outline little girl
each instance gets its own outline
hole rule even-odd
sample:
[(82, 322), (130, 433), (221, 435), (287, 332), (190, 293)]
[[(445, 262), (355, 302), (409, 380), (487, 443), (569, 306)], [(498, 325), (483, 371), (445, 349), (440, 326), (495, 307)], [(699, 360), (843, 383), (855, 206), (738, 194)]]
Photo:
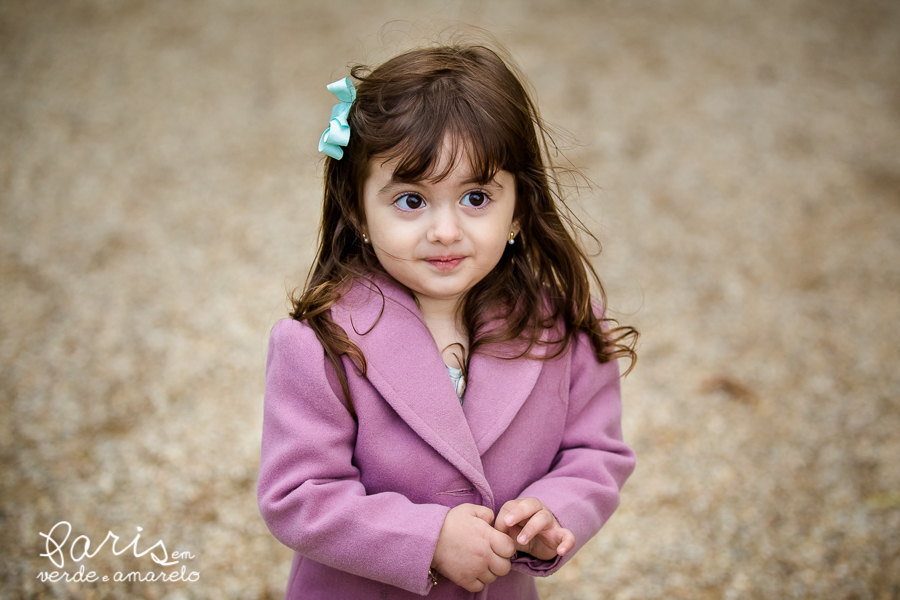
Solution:
[(598, 277), (562, 219), (548, 155), (548, 138), (535, 106), (517, 76), (495, 52), (477, 45), (418, 49), (393, 58), (372, 71), (356, 66), (349, 77), (327, 87), (340, 99), (319, 147), (326, 155), (324, 205), (318, 254), (305, 289), (294, 299), (292, 317), (275, 325), (269, 345), (258, 500), (261, 512), (274, 536), (295, 551), (287, 592), (288, 599), (463, 598), (526, 600), (539, 598), (532, 577), (550, 575), (594, 535), (617, 508), (620, 488), (635, 467), (634, 453), (622, 442), (618, 357), (634, 358), (635, 330), (604, 318), (603, 305), (590, 299), (590, 274), (603, 294)]

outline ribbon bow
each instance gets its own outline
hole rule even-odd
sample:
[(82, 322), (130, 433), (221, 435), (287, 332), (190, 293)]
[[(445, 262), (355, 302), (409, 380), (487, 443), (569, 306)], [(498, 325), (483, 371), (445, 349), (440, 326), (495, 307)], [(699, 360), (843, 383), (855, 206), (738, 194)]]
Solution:
[(350, 136), (350, 129), (347, 119), (350, 108), (356, 97), (356, 90), (351, 80), (346, 77), (328, 85), (327, 89), (337, 97), (340, 102), (333, 106), (328, 129), (323, 134), (318, 145), (318, 151), (338, 160), (342, 159), (343, 153), (342, 146), (347, 146)]

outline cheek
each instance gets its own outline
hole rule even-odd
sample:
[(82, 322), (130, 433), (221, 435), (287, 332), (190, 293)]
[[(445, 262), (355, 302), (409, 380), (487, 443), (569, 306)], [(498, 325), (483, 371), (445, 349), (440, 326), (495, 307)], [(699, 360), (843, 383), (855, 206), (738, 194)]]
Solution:
[(420, 237), (413, 226), (407, 223), (389, 222), (381, 221), (370, 224), (370, 236), (375, 244), (385, 250), (394, 249), (398, 251), (404, 250), (409, 250), (415, 247)]
[(373, 248), (380, 263), (390, 271), (396, 269), (403, 269), (417, 257), (421, 238), (409, 223), (382, 223), (374, 229), (370, 229), (370, 237)]
[(499, 226), (495, 225), (487, 229), (479, 232), (476, 243), (479, 251), (485, 260), (492, 262), (491, 267), (495, 266), (502, 256), (507, 244), (508, 238), (508, 230)]
[(483, 243), (490, 246), (501, 249), (501, 251), (508, 241), (512, 225), (504, 220), (493, 223), (488, 228), (487, 226), (482, 234)]

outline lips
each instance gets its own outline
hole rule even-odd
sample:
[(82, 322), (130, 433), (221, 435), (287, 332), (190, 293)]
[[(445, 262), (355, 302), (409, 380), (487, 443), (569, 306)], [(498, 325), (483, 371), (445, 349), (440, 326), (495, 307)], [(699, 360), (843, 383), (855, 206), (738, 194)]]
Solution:
[(452, 270), (462, 262), (465, 258), (464, 256), (454, 255), (449, 256), (444, 256), (425, 259), (431, 265), (440, 270)]

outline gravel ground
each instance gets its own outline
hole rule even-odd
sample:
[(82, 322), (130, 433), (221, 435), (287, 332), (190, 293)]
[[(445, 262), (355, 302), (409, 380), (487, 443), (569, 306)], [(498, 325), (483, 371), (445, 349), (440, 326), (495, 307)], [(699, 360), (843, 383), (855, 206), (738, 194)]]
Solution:
[[(267, 533), (254, 502), (268, 329), (286, 313), (286, 293), (303, 279), (315, 245), (322, 162), (314, 150), (333, 100), (323, 86), (345, 74), (348, 62), (376, 62), (458, 20), (481, 25), (507, 43), (533, 82), (545, 117), (578, 138), (566, 154), (596, 184), (571, 202), (605, 245), (597, 263), (619, 316), (642, 331), (639, 367), (625, 380), (625, 433), (640, 459), (611, 523), (564, 569), (539, 585), (546, 599), (795, 598), (900, 598), (900, 91), (900, 4), (890, 1), (514, 2), (510, 0), (363, 2), (339, 1), (51, 2), (1, 0), (0, 5), (0, 308), (2, 500), (0, 595), (5, 598), (278, 598), (284, 589), (291, 554)], [(118, 551), (142, 529), (137, 551), (161, 541), (199, 581), (114, 582), (116, 572), (168, 572), (128, 549), (118, 557), (107, 542), (94, 557), (53, 566), (42, 535), (64, 520), (95, 549), (109, 530), (122, 538)], [(76, 573), (81, 565), (110, 581), (51, 583), (38, 579), (46, 571)]]

